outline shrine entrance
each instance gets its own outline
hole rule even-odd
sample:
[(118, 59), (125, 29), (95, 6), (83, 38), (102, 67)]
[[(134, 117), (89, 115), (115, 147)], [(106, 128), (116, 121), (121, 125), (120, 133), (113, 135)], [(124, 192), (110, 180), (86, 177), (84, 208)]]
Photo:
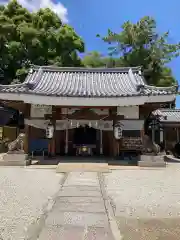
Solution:
[(56, 154), (64, 156), (79, 156), (77, 157), (84, 156), (93, 157), (93, 156), (97, 157), (102, 156), (111, 156), (113, 150), (111, 146), (112, 142), (113, 133), (111, 129), (112, 127), (112, 122), (107, 122), (101, 121), (103, 122), (88, 120), (72, 120), (64, 122), (57, 123), (56, 128)]
[(73, 138), (74, 137), (73, 141), (75, 145), (96, 145), (97, 131), (96, 129), (88, 126), (89, 125), (85, 125), (83, 126), (79, 126), (79, 127), (74, 129), (74, 134)]
[(79, 156), (77, 157), (84, 156), (88, 157), (95, 156), (99, 156), (100, 154), (100, 132), (99, 130), (94, 128), (87, 125), (82, 125), (78, 127), (73, 129), (71, 135), (71, 141), (72, 143), (68, 150), (68, 155), (73, 156)]

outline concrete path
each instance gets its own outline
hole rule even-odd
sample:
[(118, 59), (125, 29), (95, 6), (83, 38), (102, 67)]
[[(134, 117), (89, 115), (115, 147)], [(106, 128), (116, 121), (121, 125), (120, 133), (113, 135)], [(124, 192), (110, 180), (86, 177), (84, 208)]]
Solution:
[(99, 179), (98, 173), (92, 172), (70, 172), (61, 189), (56, 197), (55, 202), (51, 210), (48, 214), (45, 223), (40, 232), (39, 236), (39, 240), (55, 240), (57, 239), (66, 240), (114, 240), (110, 227), (107, 214), (105, 207), (105, 201), (103, 193)]

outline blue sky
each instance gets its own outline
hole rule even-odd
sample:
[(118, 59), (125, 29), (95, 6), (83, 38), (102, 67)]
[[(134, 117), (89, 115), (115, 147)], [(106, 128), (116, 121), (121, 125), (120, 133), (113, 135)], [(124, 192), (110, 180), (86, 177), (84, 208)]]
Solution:
[[(84, 39), (86, 46), (86, 51), (90, 51), (97, 50), (104, 54), (107, 54), (107, 46), (100, 39), (96, 38), (96, 34), (106, 35), (108, 28), (116, 32), (120, 32), (120, 28), (124, 21), (131, 20), (129, 21), (136, 22), (141, 18), (148, 15), (153, 17), (156, 19), (158, 26), (158, 31), (161, 32), (170, 31), (170, 42), (176, 42), (180, 41), (180, 28), (179, 24), (180, 20), (180, 16), (179, 12), (180, 6), (180, 0), (152, 0), (148, 1), (140, 0), (127, 0), (123, 1), (119, 0), (17, 0), (24, 6), (31, 10), (36, 10), (41, 7), (50, 7), (53, 11), (57, 12), (64, 22), (67, 22), (74, 27), (77, 33)], [(176, 78), (180, 82), (180, 57), (171, 63), (170, 65)], [(177, 99), (177, 107), (180, 107), (180, 95)], [(0, 3), (7, 3), (9, 0), (0, 0)]]
[[(180, 24), (179, 26), (180, 18), (179, 12), (180, 6), (180, 0), (170, 0), (172, 1), (164, 0), (153, 0), (149, 1), (139, 0), (129, 0), (124, 1), (118, 0), (89, 0), (91, 1), (83, 0), (60, 0), (67, 10), (69, 23), (74, 27), (78, 34), (82, 36), (86, 44), (86, 50), (88, 51), (97, 50), (105, 54), (107, 53), (107, 47), (100, 39), (96, 38), (96, 34), (99, 33), (104, 36), (107, 32), (108, 27), (109, 28), (116, 32), (120, 31), (120, 28), (123, 22), (129, 20), (135, 22), (144, 16), (148, 15), (153, 17), (157, 20), (158, 28), (158, 32), (170, 31), (170, 41), (176, 42), (180, 41)], [(180, 58), (175, 60), (169, 65), (172, 67), (174, 75), (178, 80), (180, 85)], [(180, 97), (177, 97), (177, 107), (180, 107)]]

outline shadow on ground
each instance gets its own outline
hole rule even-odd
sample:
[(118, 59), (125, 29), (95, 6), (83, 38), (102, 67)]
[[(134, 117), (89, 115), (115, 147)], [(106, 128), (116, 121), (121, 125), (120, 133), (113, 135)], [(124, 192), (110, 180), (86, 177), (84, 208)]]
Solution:
[(119, 158), (115, 159), (103, 157), (81, 157), (77, 156), (71, 157), (70, 156), (66, 157), (67, 156), (61, 157), (50, 158), (46, 157), (44, 158), (40, 156), (36, 157), (34, 157), (33, 161), (33, 165), (58, 165), (58, 163), (107, 163), (108, 165), (117, 166), (137, 166), (137, 162), (138, 162), (137, 158), (131, 158), (123, 159)]
[(158, 219), (133, 219), (129, 218), (129, 219), (122, 217), (117, 217), (117, 223), (123, 237), (123, 240), (179, 240), (180, 238), (180, 218), (176, 218)]
[(165, 157), (165, 161), (168, 163), (180, 163), (180, 158), (175, 158), (174, 156), (168, 155), (166, 156)]

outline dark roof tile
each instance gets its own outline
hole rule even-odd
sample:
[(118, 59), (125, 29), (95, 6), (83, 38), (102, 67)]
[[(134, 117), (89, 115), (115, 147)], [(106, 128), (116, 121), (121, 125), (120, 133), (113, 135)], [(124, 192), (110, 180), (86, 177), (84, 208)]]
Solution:
[(160, 121), (167, 122), (180, 122), (180, 109), (158, 109), (154, 111), (153, 114), (155, 116), (159, 116), (160, 120)]
[(52, 66), (34, 66), (30, 71), (24, 83), (20, 84), (6, 86), (0, 85), (0, 92), (17, 93), (27, 93), (44, 95), (64, 96), (91, 97), (122, 97), (127, 96), (150, 95), (164, 95), (171, 94), (176, 91), (176, 87), (164, 88), (159, 88), (152, 86), (146, 85), (143, 77), (141, 74), (139, 67), (125, 68), (108, 68), (110, 69), (102, 68), (60, 68)]

